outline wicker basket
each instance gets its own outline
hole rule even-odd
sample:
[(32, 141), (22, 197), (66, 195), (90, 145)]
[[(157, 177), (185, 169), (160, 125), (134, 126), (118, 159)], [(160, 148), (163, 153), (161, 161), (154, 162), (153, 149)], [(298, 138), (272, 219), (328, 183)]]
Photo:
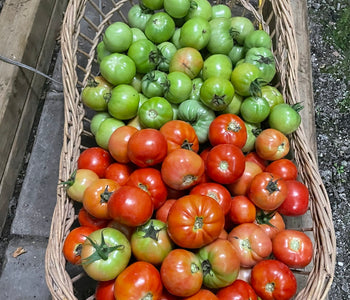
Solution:
[[(77, 159), (81, 151), (90, 145), (93, 140), (91, 134), (88, 130), (90, 112), (84, 108), (80, 100), (80, 89), (85, 86), (90, 76), (98, 75), (98, 66), (95, 59), (95, 50), (105, 28), (111, 23), (118, 20), (126, 21), (127, 12), (133, 3), (129, 0), (71, 0), (68, 5), (63, 24), (61, 35), (61, 48), (63, 60), (62, 68), (64, 85), (65, 114), (64, 137), (63, 146), (61, 154), (59, 178), (60, 182), (67, 180), (76, 167)], [(310, 191), (310, 209), (305, 216), (286, 221), (289, 228), (294, 228), (307, 232), (313, 239), (315, 248), (313, 262), (308, 268), (300, 270), (293, 270), (298, 280), (298, 292), (295, 299), (322, 299), (326, 298), (334, 276), (335, 254), (335, 236), (328, 196), (319, 174), (315, 154), (311, 151), (302, 126), (291, 137), (291, 146), (295, 161), (299, 170), (300, 178), (308, 187)], [(274, 52), (277, 63), (277, 86), (283, 94), (286, 101), (291, 104), (299, 102), (298, 87), (298, 54), (291, 8), (289, 0), (272, 0), (260, 1), (238, 0), (225, 2), (234, 10), (235, 14), (248, 16), (259, 26), (269, 33), (274, 43)], [(52, 220), (50, 237), (46, 254), (46, 281), (54, 299), (93, 299), (94, 286), (88, 290), (89, 280), (80, 269), (66, 263), (62, 250), (64, 240), (76, 220), (76, 208), (74, 203), (69, 200), (62, 185), (58, 185), (57, 194), (57, 202)], [(216, 3), (226, 3), (223, 1), (212, 1)]]

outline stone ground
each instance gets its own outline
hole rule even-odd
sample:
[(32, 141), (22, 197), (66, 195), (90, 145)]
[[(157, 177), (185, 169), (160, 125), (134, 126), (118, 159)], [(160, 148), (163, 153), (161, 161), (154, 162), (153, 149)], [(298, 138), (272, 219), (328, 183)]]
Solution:
[[(349, 115), (350, 109), (349, 81), (350, 75), (349, 67), (350, 57), (349, 43), (350, 35), (346, 25), (350, 23), (350, 12), (348, 0), (308, 0), (310, 37), (312, 60), (315, 109), (315, 117), (319, 165), (321, 174), (330, 198), (337, 241), (337, 260), (335, 276), (329, 295), (329, 299), (350, 299), (349, 257), (350, 241), (347, 226), (350, 221), (349, 187), (350, 141), (349, 133), (350, 129)], [(49, 233), (50, 222), (55, 200), (55, 186), (57, 182), (58, 162), (63, 120), (62, 88), (58, 85), (47, 85), (42, 94), (42, 102), (23, 164), (23, 168), (18, 178), (16, 190), (11, 200), (7, 225), (0, 238), (0, 290), (0, 299), (23, 299), (23, 294), (28, 299), (49, 299), (50, 295), (44, 280), (44, 255)], [(60, 79), (59, 63), (55, 64), (58, 51), (58, 47), (53, 60), (51, 71), (54, 77)], [(15, 258), (11, 255), (19, 247), (23, 247), (27, 252)], [(26, 211), (34, 213), (31, 218), (26, 217)], [(0, 0), (0, 9), (5, 1)], [(20, 280), (22, 285), (13, 285)], [(42, 166), (40, 173), (36, 171)]]

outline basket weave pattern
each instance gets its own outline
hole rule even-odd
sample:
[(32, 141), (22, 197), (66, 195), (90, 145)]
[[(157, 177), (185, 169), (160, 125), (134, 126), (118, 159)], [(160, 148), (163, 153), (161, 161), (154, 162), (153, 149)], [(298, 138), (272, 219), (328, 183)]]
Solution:
[[(82, 149), (86, 148), (85, 140), (91, 138), (91, 134), (86, 128), (87, 114), (80, 99), (80, 90), (86, 85), (89, 78), (97, 74), (98, 68), (95, 58), (96, 45), (100, 42), (106, 26), (117, 20), (126, 21), (126, 13), (133, 3), (129, 0), (107, 0), (103, 1), (93, 0), (71, 0), (68, 5), (64, 19), (61, 34), (61, 49), (63, 62), (62, 71), (64, 87), (65, 114), (64, 137), (59, 169), (59, 182), (66, 181), (76, 168), (78, 157)], [(314, 256), (311, 268), (307, 270), (294, 270), (295, 274), (306, 275), (303, 289), (298, 292), (295, 299), (325, 299), (333, 279), (336, 250), (334, 229), (328, 196), (319, 174), (315, 155), (310, 148), (302, 125), (291, 137), (291, 148), (299, 171), (300, 179), (308, 186), (310, 193), (310, 208), (309, 215), (311, 226), (301, 219), (297, 225), (297, 229), (310, 233), (314, 242)], [(278, 82), (277, 86), (282, 93), (286, 102), (290, 104), (294, 104), (300, 101), (298, 91), (298, 54), (291, 8), (289, 0), (263, 0), (257, 9), (256, 1), (240, 0), (238, 1), (222, 1), (234, 8), (239, 7), (242, 14), (246, 14), (255, 19), (255, 24), (259, 24), (273, 38), (276, 61)], [(57, 203), (53, 214), (50, 237), (46, 253), (45, 265), (46, 269), (46, 281), (54, 299), (77, 299), (74, 290), (74, 283), (82, 277), (83, 273), (72, 278), (66, 269), (66, 262), (62, 252), (64, 240), (77, 217), (73, 203), (68, 198), (62, 185), (57, 186)], [(91, 37), (82, 33), (81, 27), (83, 23), (90, 28)], [(87, 6), (93, 13), (87, 13)], [(220, 1), (211, 1), (216, 3)]]

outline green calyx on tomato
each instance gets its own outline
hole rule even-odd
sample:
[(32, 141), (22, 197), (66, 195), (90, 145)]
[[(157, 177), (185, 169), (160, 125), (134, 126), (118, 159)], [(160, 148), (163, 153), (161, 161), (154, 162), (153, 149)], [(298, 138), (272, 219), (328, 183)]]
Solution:
[(161, 71), (157, 70), (155, 70), (148, 72), (142, 79), (141, 84), (142, 88), (142, 92), (145, 96), (149, 98), (159, 96), (163, 96), (165, 91), (168, 87), (168, 83), (167, 74)]
[(262, 225), (260, 224), (265, 224), (271, 226), (271, 227), (275, 227), (270, 221), (274, 216), (276, 212), (275, 211), (267, 212), (263, 211), (265, 210), (258, 210), (256, 213), (256, 220), (257, 224)]

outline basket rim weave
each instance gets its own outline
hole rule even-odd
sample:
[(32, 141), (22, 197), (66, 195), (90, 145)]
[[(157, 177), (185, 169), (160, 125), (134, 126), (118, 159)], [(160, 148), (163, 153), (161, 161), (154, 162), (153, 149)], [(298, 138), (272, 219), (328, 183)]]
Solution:
[[(314, 237), (314, 254), (313, 265), (304, 288), (296, 295), (295, 299), (325, 299), (333, 281), (336, 255), (336, 242), (331, 209), (327, 193), (318, 170), (317, 160), (308, 143), (303, 127), (301, 125), (296, 132), (291, 135), (291, 147), (294, 151), (294, 158), (300, 172), (301, 180), (308, 186), (310, 193), (310, 211), (313, 222), (312, 232)], [(84, 15), (87, 2), (91, 3), (91, 0), (71, 0), (68, 4), (62, 25), (61, 36), (62, 74), (64, 89), (64, 112), (65, 120), (64, 127), (63, 144), (61, 152), (59, 170), (59, 182), (67, 180), (76, 167), (77, 159), (80, 153), (81, 135), (83, 131), (84, 108), (80, 100), (78, 85), (85, 85), (90, 73), (94, 54), (93, 50), (88, 54), (91, 58), (85, 70), (86, 74), (83, 83), (79, 83), (76, 71), (77, 65), (78, 38), (80, 31), (79, 24)], [(277, 70), (281, 78), (281, 91), (287, 103), (294, 104), (299, 102), (298, 85), (298, 48), (290, 0), (259, 0), (260, 5), (263, 9), (266, 3), (270, 4), (275, 18), (275, 26), (273, 33), (262, 16), (262, 9), (256, 10), (247, 0), (238, 0), (242, 5), (253, 14), (264, 30), (272, 35), (276, 35), (277, 52), (279, 56), (277, 63)], [(79, 275), (72, 279), (66, 270), (66, 262), (62, 252), (63, 243), (76, 217), (72, 202), (68, 198), (63, 187), (59, 184), (57, 188), (57, 202), (53, 214), (50, 235), (45, 258), (46, 281), (49, 289), (54, 299), (75, 299), (73, 282), (79, 279)], [(103, 23), (96, 31), (100, 35), (104, 25), (115, 12), (129, 0), (115, 1), (113, 10), (104, 17)], [(97, 44), (96, 40), (92, 48), (95, 48)]]

